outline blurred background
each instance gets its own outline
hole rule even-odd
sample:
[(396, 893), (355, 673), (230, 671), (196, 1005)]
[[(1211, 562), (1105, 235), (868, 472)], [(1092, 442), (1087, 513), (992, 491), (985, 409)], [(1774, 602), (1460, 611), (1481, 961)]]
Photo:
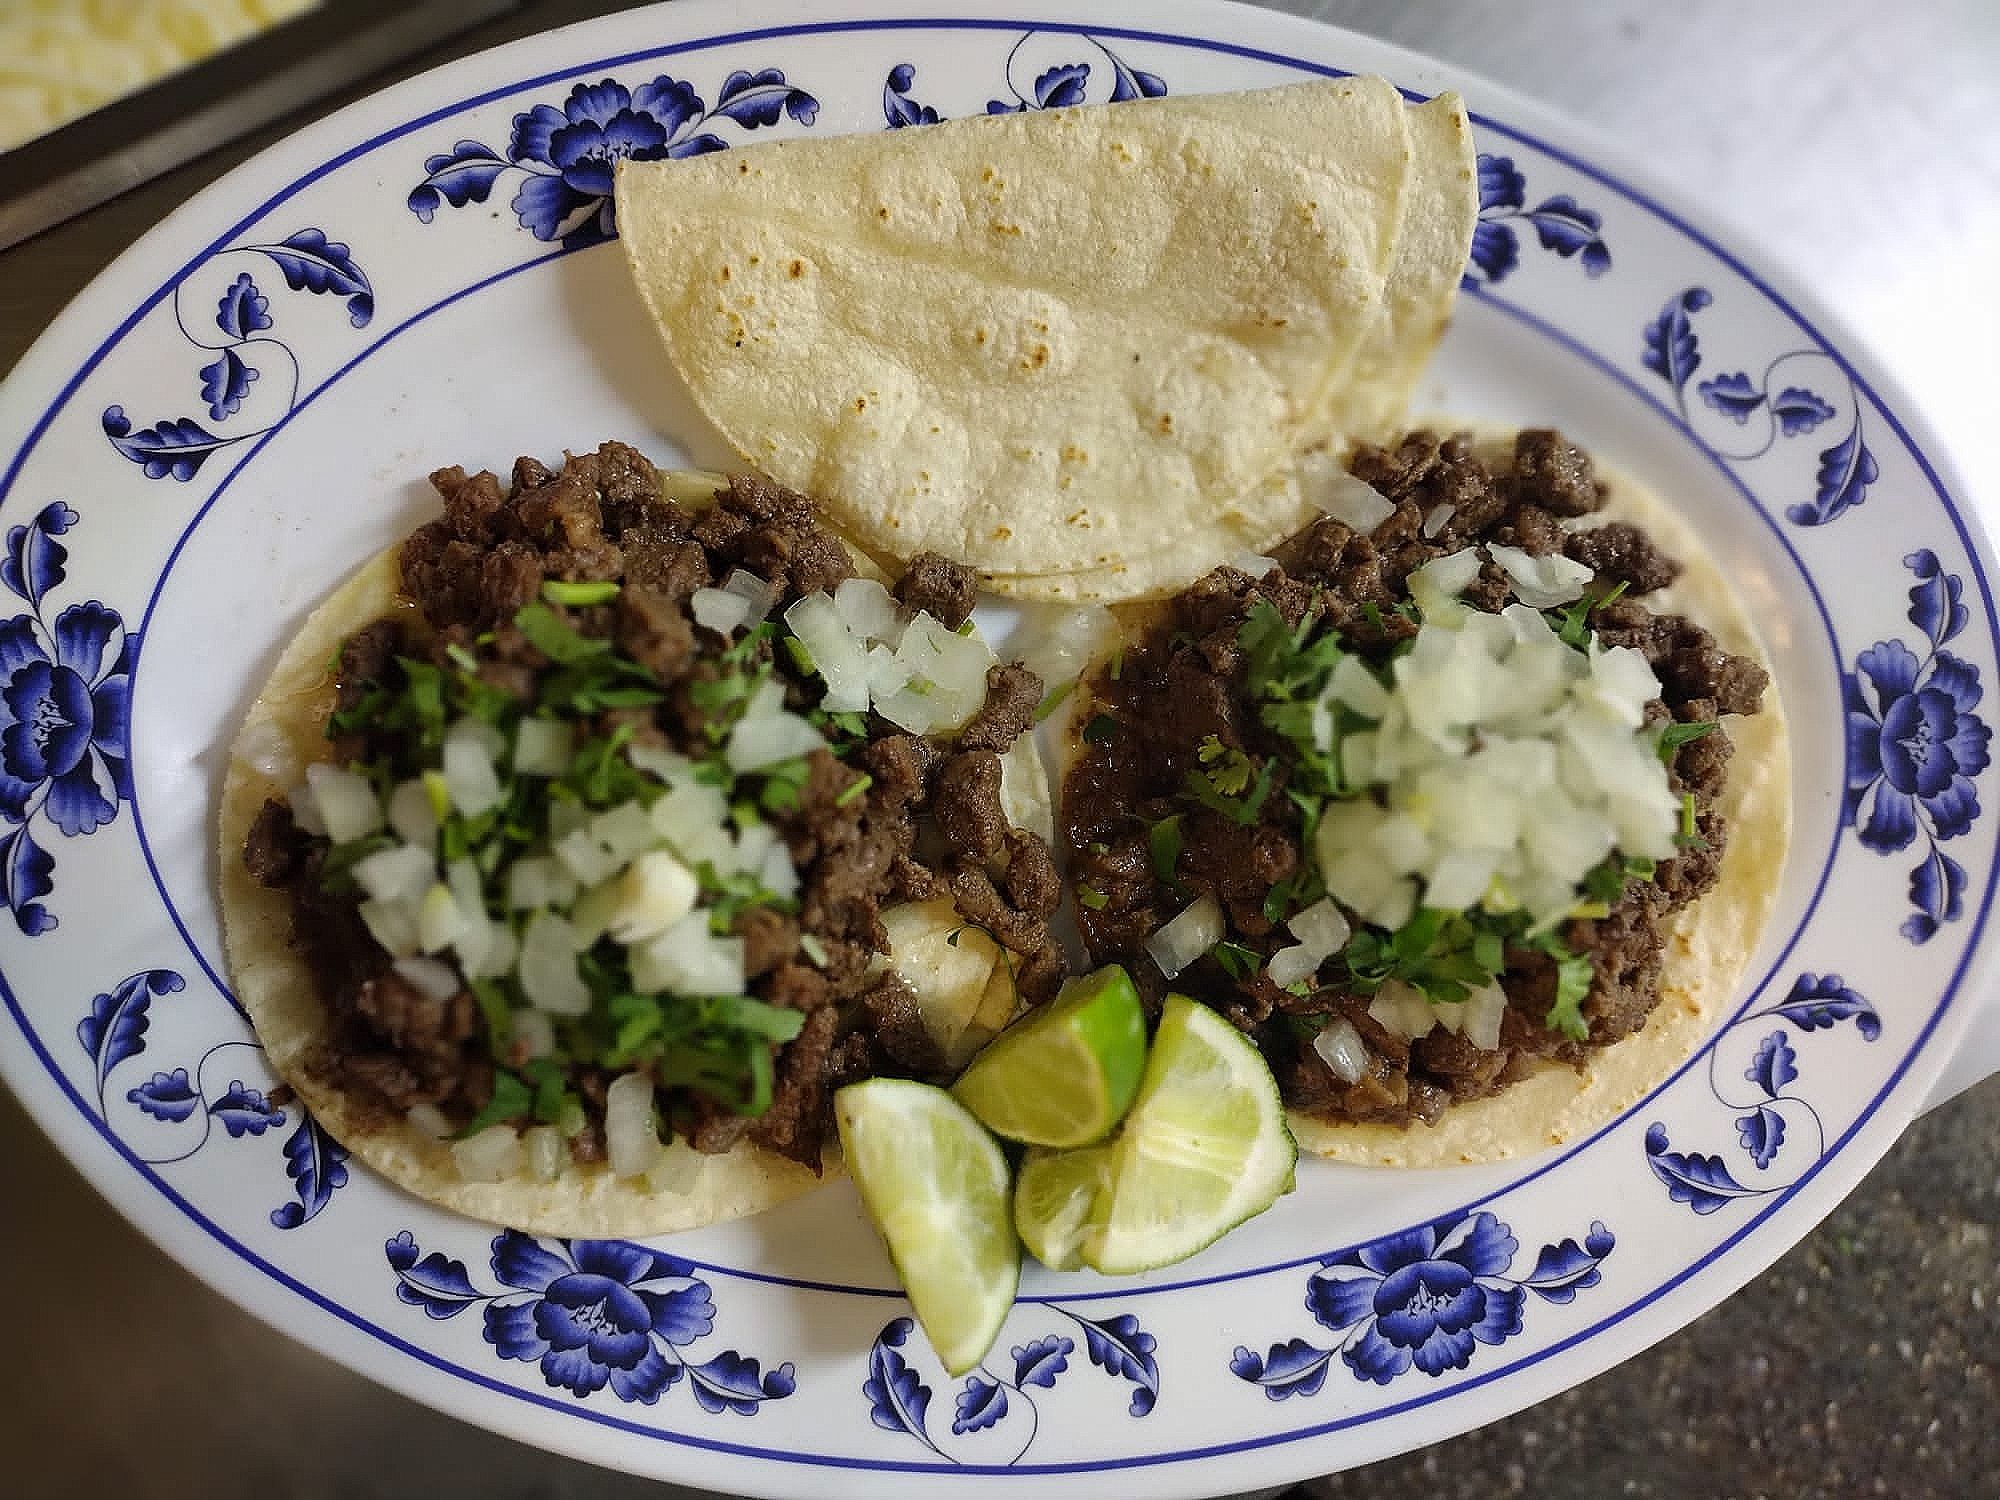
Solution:
[[(1988, 507), (2000, 501), (2000, 6), (1989, 0), (1687, 0), (1669, 7), (1646, 0), (1286, 0), (1271, 5), (1424, 51), (1553, 105), (1615, 142), (1829, 302), (1900, 380)], [(1822, 1227), (1722, 1308), (1590, 1385), (1475, 1433), (1292, 1493), (1391, 1500), (1467, 1497), (1972, 1497), (2000, 1490), (2000, 1077), (1932, 1110)], [(689, 1495), (521, 1447), (409, 1404), (273, 1333), (180, 1271), (92, 1194), (3, 1091), (0, 1098), (0, 1285), (7, 1293), (8, 1356), (0, 1366), (0, 1493), (41, 1496), (480, 1500)], [(0, 326), (0, 371), (11, 367), (56, 312), (127, 245), (201, 186), (316, 115), (461, 54), (626, 6), (579, 0), (0, 0), (0, 245)], [(744, 2), (743, 25), (783, 20), (787, 5)], [(157, 170), (148, 184), (68, 215)]]

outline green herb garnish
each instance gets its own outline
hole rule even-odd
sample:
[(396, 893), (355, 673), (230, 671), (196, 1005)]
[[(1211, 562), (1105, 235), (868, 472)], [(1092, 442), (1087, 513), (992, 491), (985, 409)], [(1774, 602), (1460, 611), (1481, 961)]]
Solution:
[(541, 597), (551, 604), (573, 607), (586, 607), (608, 603), (619, 596), (621, 591), (619, 583), (612, 581), (589, 581), (575, 582), (551, 580), (542, 583)]
[(1106, 743), (1116, 736), (1119, 722), (1110, 714), (1099, 713), (1090, 720), (1083, 730), (1083, 739), (1088, 743)]
[(1108, 903), (1108, 896), (1093, 886), (1086, 883), (1079, 882), (1075, 888), (1078, 902), (1089, 910), (1102, 910)]
[(1718, 727), (1714, 721), (1695, 721), (1684, 723), (1672, 723), (1664, 726), (1660, 733), (1658, 743), (1658, 753), (1663, 762), (1671, 765), (1676, 753), (1681, 746), (1702, 738)]
[(515, 1120), (530, 1112), (535, 1097), (525, 1082), (507, 1069), (495, 1068), (493, 1078), (493, 1090), (488, 1102), (457, 1135), (461, 1139), (470, 1138), (495, 1125)]

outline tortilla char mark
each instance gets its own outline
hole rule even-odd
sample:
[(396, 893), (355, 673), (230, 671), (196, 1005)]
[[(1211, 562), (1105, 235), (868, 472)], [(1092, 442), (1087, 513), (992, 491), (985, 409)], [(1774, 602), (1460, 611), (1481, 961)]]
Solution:
[[(1079, 893), (1078, 924), (1093, 961), (1127, 963), (1156, 1006), (1167, 988), (1146, 941), (1192, 902), (1213, 897), (1224, 921), (1223, 939), (1179, 973), (1171, 986), (1217, 1008), (1259, 1042), (1292, 1107), (1327, 1123), (1432, 1124), (1455, 1104), (1498, 1093), (1551, 1063), (1582, 1068), (1593, 1055), (1640, 1030), (1658, 1003), (1667, 922), (1716, 884), (1729, 831), (1718, 807), (1733, 748), (1721, 717), (1759, 712), (1768, 677), (1754, 660), (1724, 651), (1700, 624), (1648, 608), (1643, 598), (1672, 583), (1681, 567), (1639, 527), (1619, 520), (1590, 525), (1604, 497), (1588, 456), (1550, 430), (1519, 433), (1509, 461), (1489, 467), (1469, 440), (1417, 431), (1392, 449), (1362, 447), (1350, 467), (1379, 494), (1380, 519), (1364, 532), (1330, 515), (1286, 541), (1261, 579), (1223, 566), (1170, 600), (1130, 646), (1092, 681), (1084, 738), (1063, 789), (1062, 830)], [(1594, 572), (1573, 619), (1601, 648), (1632, 647), (1651, 668), (1660, 690), (1644, 710), (1647, 729), (1662, 729), (1668, 789), (1684, 804), (1679, 852), (1649, 868), (1619, 869), (1589, 913), (1561, 922), (1546, 945), (1518, 933), (1493, 950), (1504, 1003), (1496, 1046), (1437, 1024), (1411, 1037), (1370, 1013), (1379, 987), (1338, 956), (1287, 989), (1264, 972), (1272, 955), (1295, 940), (1284, 924), (1318, 894), (1307, 797), (1295, 798), (1296, 750), (1264, 720), (1246, 682), (1246, 626), (1260, 610), (1302, 641), (1329, 633), (1378, 674), (1420, 631), (1408, 578), (1431, 561), (1495, 543), (1536, 559), (1564, 556)], [(1459, 598), (1489, 615), (1514, 602), (1514, 580), (1487, 556)], [(1352, 1027), (1367, 1061), (1350, 1082), (1336, 1075), (1312, 1041), (1335, 1022)], [(1579, 991), (1582, 1036), (1550, 1024), (1564, 983)]]
[[(322, 712), (332, 763), (363, 767), (384, 784), (410, 778), (434, 749), (407, 703), (458, 673), (466, 701), (490, 703), (500, 723), (551, 712), (553, 684), (580, 661), (619, 663), (591, 701), (566, 686), (578, 757), (604, 746), (702, 762), (720, 758), (728, 712), (760, 683), (778, 683), (789, 712), (818, 717), (827, 742), (753, 782), (738, 781), (737, 824), (767, 823), (797, 873), (797, 895), (780, 901), (719, 895), (710, 917), (742, 943), (745, 997), (772, 1012), (797, 1013), (795, 1031), (753, 1066), (768, 1081), (755, 1108), (689, 1071), (673, 1050), (618, 1040), (623, 1012), (558, 1023), (555, 1064), (495, 1020), (494, 1003), (520, 1014), (512, 979), (482, 986), (451, 970), (456, 987), (439, 995), (398, 966), (365, 919), (352, 847), (304, 829), (286, 799), (270, 799), (251, 825), (241, 856), (256, 882), (287, 895), (291, 945), (307, 962), (329, 1025), (304, 1066), (375, 1129), (401, 1128), (412, 1109), (431, 1108), (455, 1129), (491, 1117), (524, 1078), (571, 1109), (570, 1155), (579, 1164), (604, 1160), (606, 1094), (623, 1072), (652, 1078), (663, 1126), (708, 1153), (748, 1140), (818, 1170), (832, 1090), (871, 1074), (941, 1078), (950, 1070), (910, 986), (886, 965), (884, 913), (899, 903), (948, 900), (1006, 951), (1016, 990), (1031, 1002), (1046, 998), (1063, 976), (1063, 959), (1046, 926), (1060, 894), (1047, 843), (1010, 822), (1001, 798), (1001, 758), (1031, 725), (1041, 681), (1017, 664), (991, 667), (984, 701), (958, 729), (920, 736), (875, 715), (826, 716), (817, 705), (824, 686), (770, 625), (726, 638), (701, 620), (697, 596), (744, 570), (766, 589), (769, 616), (855, 577), (853, 557), (802, 496), (754, 475), (737, 475), (684, 502), (664, 495), (662, 475), (636, 450), (614, 442), (552, 468), (523, 457), (508, 481), (451, 467), (431, 476), (445, 511), (401, 547), (402, 605), (346, 636)], [(919, 558), (882, 610), (955, 628), (965, 625), (975, 592), (971, 572), (939, 557)], [(636, 786), (630, 766), (606, 765), (610, 784)]]

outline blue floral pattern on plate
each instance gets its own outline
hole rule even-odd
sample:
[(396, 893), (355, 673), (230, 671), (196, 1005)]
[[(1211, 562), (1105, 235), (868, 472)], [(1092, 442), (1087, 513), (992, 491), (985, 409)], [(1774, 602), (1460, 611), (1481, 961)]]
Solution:
[[(1040, 1411), (1033, 1390), (1051, 1390), (1071, 1366), (1076, 1341), (1064, 1334), (1051, 1333), (1010, 1348), (1011, 1378), (984, 1363), (967, 1375), (952, 1405), (951, 1440), (992, 1432), (996, 1436), (969, 1444), (948, 1440), (928, 1422), (933, 1390), (910, 1360), (913, 1319), (901, 1316), (884, 1326), (871, 1346), (867, 1376), (862, 1387), (874, 1426), (911, 1436), (935, 1454), (951, 1462), (1020, 1463), (1040, 1432)], [(1143, 1419), (1155, 1409), (1161, 1390), (1156, 1340), (1131, 1313), (1088, 1319), (1059, 1303), (1040, 1304), (1043, 1311), (1060, 1316), (1083, 1334), (1085, 1358), (1107, 1375), (1130, 1384), (1129, 1416)]]
[[(159, 1151), (134, 1151), (150, 1167), (184, 1162), (210, 1144), (219, 1123), (226, 1139), (257, 1138), (286, 1123), (288, 1116), (279, 1094), (248, 1086), (235, 1076), (221, 1089), (210, 1078), (211, 1063), (238, 1050), (262, 1056), (255, 1041), (231, 1039), (210, 1045), (193, 1066), (159, 1071), (127, 1090), (124, 1098), (144, 1116), (172, 1126), (195, 1125), (195, 1132)], [(137, 972), (96, 997), (76, 1029), (76, 1037), (91, 1062), (99, 1115), (110, 1124), (110, 1078), (115, 1069), (146, 1052), (153, 1003), (186, 990), (185, 980), (176, 971), (162, 969)], [(279, 1229), (295, 1229), (316, 1217), (348, 1179), (347, 1152), (318, 1126), (301, 1106), (297, 1125), (281, 1146), (295, 1197), (270, 1212), (269, 1221)]]
[[(1776, 379), (1779, 369), (1802, 361), (1817, 365), (1834, 364), (1823, 350), (1797, 347), (1769, 361), (1760, 379), (1738, 369), (1699, 382), (1694, 389), (1704, 405), (1745, 429), (1756, 428), (1747, 447), (1720, 453), (1732, 462), (1747, 463), (1763, 456), (1781, 441), (1810, 434), (1839, 415), (1837, 407), (1807, 385)], [(1813, 498), (1787, 507), (1784, 514), (1793, 524), (1805, 527), (1825, 525), (1866, 501), (1869, 489), (1880, 477), (1879, 464), (1865, 442), (1859, 398), (1847, 377), (1834, 367), (1847, 390), (1846, 404), (1852, 417), (1841, 437), (1819, 453)], [(1642, 365), (1670, 386), (1683, 422), (1690, 420), (1687, 386), (1704, 361), (1694, 319), (1715, 302), (1707, 288), (1693, 285), (1672, 297), (1643, 331)]]
[(1263, 1355), (1239, 1345), (1230, 1362), (1230, 1371), (1275, 1401), (1319, 1393), (1336, 1355), (1357, 1379), (1385, 1386), (1414, 1367), (1432, 1377), (1469, 1367), (1479, 1345), (1496, 1346), (1522, 1332), (1528, 1292), (1551, 1304), (1566, 1304), (1601, 1280), (1600, 1266), (1615, 1248), (1615, 1238), (1602, 1222), (1593, 1222), (1581, 1245), (1569, 1238), (1543, 1247), (1527, 1276), (1509, 1275), (1520, 1244), (1508, 1226), (1490, 1211), (1480, 1210), (1454, 1220), (1442, 1220), (1408, 1229), (1323, 1261), (1306, 1283), (1305, 1305), (1322, 1327), (1345, 1336), (1329, 1348), (1298, 1337), (1272, 1344)]
[(1479, 206), (1464, 283), (1469, 286), (1494, 285), (1504, 281), (1519, 265), (1520, 243), (1516, 225), (1533, 227), (1541, 247), (1564, 259), (1576, 259), (1588, 277), (1597, 279), (1612, 267), (1611, 253), (1602, 235), (1602, 214), (1584, 206), (1569, 194), (1551, 195), (1528, 207), (1525, 177), (1511, 157), (1481, 152), (1476, 159)]
[[(1001, 114), (1065, 107), (1086, 103), (1095, 68), (1103, 67), (1111, 77), (1108, 103), (1162, 97), (1169, 92), (1164, 78), (1135, 67), (1099, 39), (1088, 34), (1029, 31), (1013, 44), (1002, 67), (1009, 97), (988, 99), (986, 113)], [(943, 118), (935, 108), (911, 96), (915, 81), (915, 67), (906, 62), (895, 65), (887, 74), (882, 96), (883, 115), (888, 128), (937, 123)], [(1088, 48), (1097, 55), (1052, 62), (1015, 81), (1023, 49), (1042, 39), (1060, 47)]]
[[(1716, 1101), (1733, 1112), (1739, 1152), (1761, 1173), (1771, 1168), (1794, 1139), (1792, 1124), (1809, 1124), (1815, 1137), (1809, 1156), (1794, 1150), (1788, 1158), (1797, 1169), (1774, 1179), (1741, 1180), (1720, 1153), (1674, 1152), (1664, 1123), (1650, 1123), (1642, 1142), (1647, 1163), (1673, 1201), (1687, 1204), (1694, 1213), (1705, 1216), (1736, 1200), (1773, 1194), (1790, 1186), (1826, 1151), (1827, 1133), (1819, 1111), (1792, 1087), (1801, 1077), (1797, 1051), (1782, 1028), (1761, 1035), (1742, 1074), (1750, 1089), (1724, 1084), (1721, 1074), (1725, 1052), (1721, 1039), (1708, 1050), (1708, 1086)], [(1802, 1033), (1829, 1030), (1851, 1020), (1863, 1041), (1872, 1043), (1882, 1035), (1883, 1023), (1877, 1010), (1837, 974), (1821, 975), (1801, 972), (1784, 1000), (1733, 1021), (1723, 1035), (1761, 1021), (1780, 1020)]]
[[(288, 343), (268, 335), (275, 325), (268, 298), (248, 271), (231, 282), (212, 312), (191, 323), (182, 297), (190, 284), (185, 277), (175, 285), (172, 310), (182, 336), (190, 345), (218, 356), (197, 372), (199, 398), (206, 403), (209, 422), (218, 425), (237, 415), (268, 368), (252, 361), (275, 360), (285, 367), (290, 388), (277, 416), (240, 431), (217, 431), (193, 417), (166, 418), (137, 431), (122, 405), (107, 406), (100, 419), (103, 432), (117, 452), (141, 467), (147, 478), (191, 482), (213, 455), (273, 430), (298, 405), (300, 365)], [(375, 310), (375, 288), (345, 243), (331, 240), (321, 229), (307, 227), (278, 242), (243, 245), (219, 252), (219, 256), (258, 256), (276, 268), (291, 291), (344, 299), (350, 325), (357, 330), (369, 326)]]
[(759, 1360), (728, 1348), (697, 1362), (688, 1349), (714, 1332), (716, 1310), (710, 1286), (684, 1261), (624, 1240), (540, 1239), (509, 1228), (490, 1242), (491, 1272), (508, 1291), (483, 1293), (473, 1286), (464, 1264), (435, 1251), (426, 1255), (407, 1229), (385, 1243), (385, 1255), (397, 1279), (396, 1296), (435, 1320), (451, 1320), (472, 1307), (481, 1307), (485, 1337), (500, 1359), (535, 1363), (548, 1385), (582, 1399), (608, 1387), (619, 1402), (652, 1405), (683, 1377), (704, 1412), (753, 1415), (767, 1402), (791, 1396), (797, 1383), (791, 1362), (764, 1372)]
[(613, 177), (617, 161), (689, 157), (726, 149), (729, 143), (711, 127), (727, 121), (747, 130), (774, 125), (784, 116), (810, 128), (819, 110), (814, 96), (788, 82), (781, 68), (733, 71), (724, 80), (711, 109), (692, 85), (664, 74), (631, 89), (611, 78), (575, 85), (560, 107), (542, 103), (515, 116), (505, 156), (477, 140), (459, 140), (450, 151), (427, 157), (421, 182), (407, 195), (407, 208), (427, 224), (442, 206), (460, 207), (487, 201), (500, 177), (514, 171), (523, 177), (509, 205), (520, 225), (538, 240), (576, 249), (616, 237)]
[(1943, 647), (1959, 635), (1968, 621), (1959, 577), (1944, 571), (1935, 553), (1922, 548), (1902, 560), (1918, 581), (1910, 588), (1908, 618), (1923, 634), (1928, 649), (1921, 658), (1901, 641), (1880, 641), (1861, 653), (1843, 680), (1849, 770), (1843, 817), (1863, 845), (1884, 856), (1899, 853), (1921, 840), (1925, 851), (1908, 878), (1913, 911), (1899, 929), (1910, 942), (1920, 944), (1963, 915), (1968, 873), (1938, 845), (1967, 835), (1982, 812), (1974, 779), (1989, 768), (1991, 730), (1974, 711), (1983, 697), (1976, 667)]
[(86, 836), (114, 820), (132, 794), (128, 757), (131, 666), (138, 643), (117, 612), (94, 599), (71, 604), (49, 619), (46, 600), (65, 580), (68, 551), (59, 540), (81, 521), (76, 510), (59, 500), (46, 505), (31, 521), (8, 529), (0, 583), (29, 609), (0, 623), (0, 817), (9, 828), (0, 838), (0, 894), (21, 932), (32, 938), (56, 928), (58, 919), (42, 900), (54, 893), (55, 860), (34, 837), (37, 824), (51, 826), (66, 840)]

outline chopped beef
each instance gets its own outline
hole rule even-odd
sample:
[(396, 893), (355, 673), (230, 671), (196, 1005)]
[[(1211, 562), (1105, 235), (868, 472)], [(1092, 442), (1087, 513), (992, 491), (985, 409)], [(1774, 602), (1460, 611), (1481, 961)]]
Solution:
[(1632, 594), (1644, 594), (1669, 586), (1680, 573), (1680, 563), (1661, 550), (1641, 528), (1624, 522), (1609, 522), (1604, 525), (1579, 531), (1568, 537), (1564, 549), (1568, 556), (1592, 568), (1601, 579), (1625, 583)]
[(914, 557), (895, 588), (896, 597), (910, 610), (927, 612), (955, 631), (970, 617), (979, 591), (974, 571), (932, 552), (923, 552)]
[(1600, 509), (1605, 491), (1596, 479), (1591, 458), (1557, 432), (1549, 429), (1527, 429), (1516, 435), (1510, 488), (1517, 502), (1537, 506), (1562, 517), (1578, 517)]
[[(1009, 949), (1025, 995), (1046, 999), (1063, 977), (1064, 959), (1047, 926), (1061, 891), (1048, 845), (1008, 824), (999, 801), (999, 757), (1031, 728), (1042, 685), (1026, 667), (994, 666), (986, 701), (959, 735), (922, 739), (875, 719), (864, 742), (810, 753), (801, 782), (763, 810), (800, 874), (795, 910), (748, 904), (734, 915), (750, 995), (806, 1018), (796, 1038), (774, 1048), (772, 1103), (753, 1121), (698, 1088), (662, 1085), (661, 1116), (701, 1151), (724, 1151), (747, 1138), (816, 1168), (838, 1084), (879, 1072), (942, 1078), (943, 1062), (909, 987), (880, 971), (886, 904), (971, 892), (965, 919), (987, 925)], [(706, 506), (664, 499), (660, 473), (636, 450), (612, 442), (553, 466), (522, 457), (507, 479), (447, 467), (430, 476), (444, 513), (409, 536), (400, 553), (402, 591), (418, 608), (365, 626), (346, 642), (337, 661), (337, 707), (355, 708), (376, 688), (403, 691), (406, 660), (451, 668), (453, 651), (476, 654), (480, 680), (519, 703), (533, 704), (565, 663), (551, 661), (513, 621), (553, 581), (613, 580), (621, 586), (609, 602), (549, 606), (568, 629), (612, 644), (656, 683), (659, 702), (615, 702), (593, 712), (590, 733), (700, 757), (714, 754), (709, 706), (724, 675), (715, 638), (692, 625), (691, 596), (742, 567), (778, 590), (770, 618), (808, 592), (831, 592), (855, 573), (850, 555), (803, 496), (757, 475), (734, 475)], [(366, 1109), (393, 1121), (421, 1102), (463, 1124), (492, 1098), (496, 1075), (483, 1013), (469, 989), (439, 1000), (401, 977), (361, 921), (352, 881), (322, 879), (330, 844), (299, 829), (285, 803), (273, 800), (254, 819), (242, 855), (254, 879), (289, 896), (292, 942), (315, 976), (329, 1026), (311, 1068)], [(971, 571), (927, 555), (898, 588), (899, 597), (956, 628), (967, 618), (977, 590)], [(568, 1076), (587, 1117), (570, 1150), (575, 1161), (602, 1160), (605, 1090), (617, 1070), (577, 1062)], [(734, 671), (778, 673), (793, 713), (812, 712), (821, 687), (760, 636), (737, 648)], [(346, 735), (334, 747), (349, 759), (386, 761), (409, 749), (408, 729), (387, 722)]]
[[(1641, 1027), (1657, 1003), (1665, 920), (1715, 884), (1728, 831), (1718, 810), (1732, 748), (1719, 716), (1757, 712), (1768, 680), (1758, 663), (1723, 650), (1706, 630), (1679, 615), (1656, 615), (1636, 597), (1672, 582), (1679, 565), (1638, 528), (1617, 522), (1571, 532), (1563, 523), (1599, 510), (1604, 496), (1589, 457), (1552, 431), (1520, 433), (1510, 462), (1489, 468), (1469, 440), (1412, 432), (1392, 448), (1360, 447), (1350, 468), (1395, 507), (1370, 534), (1324, 516), (1274, 549), (1281, 567), (1258, 579), (1222, 566), (1169, 600), (1124, 652), (1118, 676), (1101, 673), (1089, 685), (1095, 711), (1110, 716), (1116, 732), (1082, 744), (1067, 776), (1059, 814), (1078, 900), (1076, 925), (1094, 962), (1126, 962), (1151, 1009), (1167, 988), (1144, 942), (1196, 897), (1214, 896), (1227, 916), (1227, 939), (1256, 955), (1254, 965), (1201, 955), (1174, 981), (1259, 1040), (1290, 1104), (1331, 1121), (1431, 1122), (1454, 1102), (1496, 1093), (1546, 1063), (1573, 1065)], [(1647, 657), (1662, 685), (1648, 722), (1717, 723), (1676, 749), (1668, 771), (1673, 792), (1695, 797), (1697, 839), (1645, 879), (1631, 879), (1603, 916), (1563, 927), (1565, 946), (1592, 959), (1592, 985), (1582, 1004), (1589, 1037), (1579, 1042), (1547, 1025), (1559, 981), (1554, 960), (1536, 948), (1506, 948), (1500, 1046), (1485, 1050), (1441, 1026), (1412, 1044), (1369, 1017), (1367, 987), (1323, 968), (1321, 986), (1296, 995), (1277, 989), (1262, 970), (1270, 954), (1293, 939), (1281, 922), (1297, 906), (1266, 905), (1308, 866), (1302, 812), (1285, 793), (1291, 754), (1248, 701), (1240, 631), (1254, 604), (1268, 604), (1291, 627), (1315, 608), (1349, 650), (1378, 666), (1419, 628), (1403, 609), (1409, 573), (1435, 558), (1490, 541), (1579, 559), (1628, 595), (1593, 608), (1588, 620), (1603, 646), (1629, 645)], [(952, 867), (952, 888), (962, 910), (994, 932), (1026, 937), (1020, 893), (989, 867), (985, 825), (961, 814), (971, 859)], [(1204, 745), (1271, 767), (1274, 778), (1255, 815), (1240, 823), (1186, 795), (1189, 774), (1202, 770)], [(1357, 1083), (1342, 1083), (1310, 1048), (1313, 1018), (1347, 1019), (1370, 1049), (1371, 1068)], [(1510, 579), (1489, 560), (1462, 598), (1488, 613), (1514, 602)], [(1175, 868), (1156, 873), (1150, 830), (1178, 818)]]
[(1018, 663), (997, 663), (987, 671), (985, 701), (960, 733), (958, 742), (962, 749), (1004, 752), (1032, 728), (1044, 693), (1041, 678), (1027, 667)]

